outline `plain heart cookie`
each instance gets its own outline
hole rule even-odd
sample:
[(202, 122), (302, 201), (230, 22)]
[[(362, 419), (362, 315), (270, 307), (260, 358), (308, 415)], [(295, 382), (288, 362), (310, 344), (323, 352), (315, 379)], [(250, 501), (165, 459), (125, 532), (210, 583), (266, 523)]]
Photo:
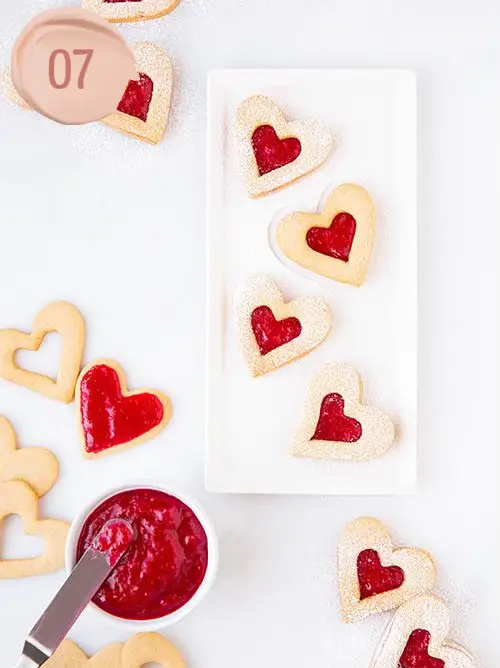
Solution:
[(354, 520), (345, 527), (341, 534), (338, 545), (338, 576), (339, 592), (344, 620), (348, 622), (358, 621), (371, 614), (379, 613), (396, 608), (413, 596), (431, 591), (435, 580), (435, 566), (431, 555), (426, 551), (415, 548), (394, 548), (389, 530), (378, 519), (362, 517)]
[(142, 21), (159, 18), (174, 10), (179, 4), (181, 0), (83, 0), (83, 8), (96, 12), (109, 22), (129, 22)]
[(16, 480), (24, 481), (32, 488), (39, 497), (45, 494), (56, 482), (58, 475), (58, 462), (53, 453), (46, 449), (37, 447), (18, 448), (16, 434), (10, 422), (4, 417), (0, 417), (0, 483)]
[(0, 560), (0, 578), (16, 578), (32, 576), (47, 573), (58, 570), (64, 566), (64, 553), (69, 524), (63, 521), (51, 519), (38, 520), (38, 498), (35, 493), (26, 483), (19, 481), (13, 481), (0, 484), (0, 524), (8, 515), (20, 515), (25, 533), (29, 535), (40, 536), (44, 541), (44, 551), (39, 557), (19, 559)]
[(286, 216), (274, 226), (274, 239), (281, 253), (299, 267), (340, 282), (360, 286), (364, 282), (372, 250), (376, 219), (374, 203), (369, 193), (359, 185), (347, 183), (339, 186), (330, 193), (321, 212), (295, 212)]
[(83, 455), (88, 458), (94, 458), (117, 452), (152, 439), (166, 426), (171, 416), (171, 404), (169, 398), (158, 390), (148, 389), (128, 391), (124, 371), (116, 362), (109, 360), (98, 360), (86, 366), (82, 371), (77, 381), (76, 402), (79, 410), (78, 421), (83, 447)]
[(414, 597), (403, 604), (396, 612), (377, 650), (371, 668), (474, 668), (476, 664), (468, 651), (452, 641), (447, 640), (450, 622), (450, 612), (445, 603), (436, 596), (426, 594)]
[(334, 362), (327, 365), (312, 377), (307, 390), (303, 416), (294, 438), (292, 448), (292, 455), (299, 457), (326, 459), (368, 460), (381, 456), (390, 448), (394, 441), (395, 429), (390, 417), (376, 408), (362, 404), (362, 381), (356, 369), (345, 363)]
[(240, 347), (253, 376), (259, 376), (285, 365), (309, 353), (323, 341), (330, 331), (332, 319), (330, 308), (324, 300), (317, 298), (298, 298), (286, 303), (277, 284), (269, 276), (258, 275), (250, 278), (245, 287), (238, 295), (236, 301), (236, 315)]
[[(35, 318), (32, 332), (28, 334), (17, 330), (4, 329), (0, 331), (0, 377), (11, 382), (24, 386), (43, 395), (69, 403), (73, 399), (77, 377), (81, 367), (85, 337), (85, 325), (82, 317), (77, 308), (66, 302), (53, 302), (44, 307)], [(15, 360), (16, 353), (20, 350), (37, 351), (46, 335), (52, 332), (58, 333), (62, 340), (62, 351), (58, 370), (55, 379), (19, 367)]]
[(64, 640), (52, 657), (43, 665), (47, 668), (140, 668), (148, 664), (158, 664), (164, 668), (185, 668), (185, 664), (182, 656), (175, 646), (163, 636), (158, 633), (140, 633), (133, 636), (125, 643), (113, 643), (103, 648), (89, 660), (80, 647), (70, 640)]
[(276, 102), (269, 97), (262, 95), (255, 95), (243, 101), (238, 108), (236, 114), (236, 135), (241, 157), (243, 175), (248, 193), (252, 196), (259, 196), (282, 187), (304, 176), (318, 167), (326, 160), (332, 150), (333, 140), (331, 134), (316, 121), (287, 121)]
[(150, 42), (141, 42), (134, 44), (133, 49), (139, 78), (130, 81), (116, 112), (102, 120), (103, 123), (137, 138), (155, 145), (161, 141), (168, 121), (173, 85), (173, 68), (169, 57), (161, 48)]

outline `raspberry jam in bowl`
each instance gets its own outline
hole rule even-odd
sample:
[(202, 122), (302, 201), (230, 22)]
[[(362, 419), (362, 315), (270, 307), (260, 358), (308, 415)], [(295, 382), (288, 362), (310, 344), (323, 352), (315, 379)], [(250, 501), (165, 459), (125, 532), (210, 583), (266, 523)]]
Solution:
[(208, 591), (215, 577), (218, 561), (217, 541), (212, 525), (202, 509), (192, 500), (167, 488), (149, 484), (129, 485), (106, 494), (85, 508), (74, 521), (69, 532), (66, 550), (66, 567), (70, 571), (109, 521), (120, 518), (129, 522), (135, 533), (134, 541), (94, 597), (91, 605), (109, 618), (119, 621), (134, 629), (155, 629), (175, 623), (191, 611)]

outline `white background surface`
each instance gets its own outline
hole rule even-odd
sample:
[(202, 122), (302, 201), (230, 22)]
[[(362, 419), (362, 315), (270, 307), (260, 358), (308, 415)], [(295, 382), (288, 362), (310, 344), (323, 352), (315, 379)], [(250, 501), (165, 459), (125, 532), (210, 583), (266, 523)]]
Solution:
[[(209, 85), (208, 222), (210, 253), (208, 276), (210, 283), (210, 348), (208, 398), (208, 487), (211, 491), (332, 494), (386, 494), (414, 492), (416, 479), (417, 417), (417, 364), (416, 95), (414, 74), (406, 70), (240, 71), (214, 72)], [(344, 361), (353, 365), (362, 376), (364, 402), (389, 414), (397, 429), (396, 444), (380, 458), (369, 462), (322, 461), (292, 457), (289, 449), (302, 414), (307, 386), (312, 376), (331, 361)], [(286, 266), (276, 255), (275, 228), (288, 212), (321, 210), (334, 188), (348, 181), (364, 186), (374, 199), (377, 215), (374, 249), (363, 288), (341, 284), (298, 267), (285, 258)], [(243, 100), (256, 93), (269, 95), (297, 119), (315, 118), (334, 134), (334, 149), (326, 164), (302, 180), (266, 197), (249, 199), (241, 177), (233, 126), (236, 110)], [(333, 320), (331, 333), (317, 349), (291, 364), (257, 379), (252, 378), (239, 348), (235, 312), (236, 296), (251, 275), (261, 272), (275, 278), (287, 301), (299, 297), (322, 297), (330, 306)]]
[[(177, 11), (162, 20), (122, 28), (129, 40), (154, 38), (172, 54), (178, 78), (171, 129), (164, 143), (153, 149), (102, 126), (67, 129), (3, 102), (0, 111), (0, 200), (1, 204), (0, 317), (2, 325), (27, 327), (38, 308), (55, 297), (74, 300), (86, 317), (88, 328), (86, 359), (109, 354), (123, 362), (132, 384), (155, 384), (172, 395), (176, 417), (161, 437), (118, 458), (84, 463), (78, 451), (73, 409), (1, 383), (0, 410), (13, 420), (23, 444), (49, 444), (61, 459), (61, 480), (43, 503), (43, 510), (70, 519), (84, 497), (128, 476), (157, 473), (197, 495), (214, 519), (221, 539), (221, 574), (208, 600), (170, 632), (193, 668), (366, 667), (387, 618), (373, 618), (350, 628), (340, 622), (335, 588), (334, 555), (338, 531), (349, 518), (369, 512), (391, 524), (401, 542), (427, 547), (439, 563), (438, 589), (453, 607), (453, 637), (473, 648), (484, 666), (500, 661), (498, 638), (498, 532), (500, 521), (498, 410), (498, 169), (500, 10), (497, 1), (313, 0), (183, 0)], [(420, 330), (420, 493), (406, 498), (229, 497), (203, 494), (204, 388), (204, 160), (206, 71), (229, 67), (410, 67), (419, 75)], [(63, 577), (62, 573), (33, 580), (0, 583), (0, 634), (3, 666), (14, 664), (23, 636)], [(0, 46), (2, 63), (7, 62), (13, 38), (36, 11), (54, 3), (6, 2), (0, 4)], [(97, 624), (90, 615), (80, 620), (72, 636), (88, 651), (126, 636), (119, 629)]]

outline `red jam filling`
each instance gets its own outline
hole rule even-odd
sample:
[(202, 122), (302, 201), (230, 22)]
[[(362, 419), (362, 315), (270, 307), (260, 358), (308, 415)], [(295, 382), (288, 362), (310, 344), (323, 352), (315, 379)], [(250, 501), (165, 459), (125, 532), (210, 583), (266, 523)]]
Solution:
[(321, 254), (329, 256), (340, 260), (344, 262), (348, 262), (356, 230), (356, 222), (353, 216), (348, 213), (343, 212), (336, 215), (329, 228), (317, 227), (313, 227), (309, 229), (306, 235), (306, 244), (313, 250)]
[(104, 364), (97, 364), (89, 369), (82, 379), (80, 386), (80, 410), (86, 450), (90, 453), (98, 453), (108, 448), (127, 443), (143, 435), (160, 424), (164, 415), (164, 406), (156, 395), (149, 393), (142, 393), (129, 396), (123, 396), (118, 375), (115, 369)]
[(135, 532), (135, 539), (108, 578), (92, 600), (98, 607), (112, 615), (128, 620), (150, 620), (165, 616), (178, 610), (192, 598), (200, 586), (205, 576), (208, 562), (208, 543), (206, 534), (199, 520), (190, 508), (178, 499), (159, 490), (149, 489), (134, 489), (121, 492), (106, 500), (93, 510), (83, 525), (77, 547), (77, 561), (81, 557), (107, 522), (112, 519), (119, 518), (129, 521)]
[(445, 663), (443, 660), (430, 656), (428, 652), (428, 648), (431, 636), (427, 630), (417, 629), (410, 634), (406, 645), (398, 663), (398, 668), (445, 668)]
[(94, 551), (106, 554), (109, 565), (115, 566), (135, 539), (134, 531), (131, 525), (122, 519), (116, 519), (105, 524), (102, 530), (95, 538), (92, 544)]
[(269, 173), (294, 161), (301, 154), (301, 144), (298, 138), (291, 137), (280, 139), (272, 126), (268, 125), (263, 125), (256, 128), (252, 136), (252, 145), (260, 176)]
[[(147, 118), (153, 94), (153, 82), (149, 76), (140, 72), (138, 80), (130, 80), (126, 90), (117, 108), (121, 112), (139, 119), (145, 122)], [(119, 0), (106, 0), (114, 2)]]
[(251, 315), (251, 324), (261, 355), (265, 355), (275, 349), (291, 341), (296, 338), (301, 334), (302, 328), (300, 321), (295, 317), (291, 317), (280, 320), (276, 320), (272, 311), (269, 307), (264, 305), (256, 308)]
[(106, 3), (120, 3), (127, 2), (141, 2), (144, 0), (102, 0)]
[(360, 601), (372, 596), (399, 588), (404, 583), (404, 572), (399, 566), (382, 566), (379, 555), (374, 549), (366, 549), (359, 553), (357, 560), (357, 567), (360, 595)]
[(321, 405), (319, 418), (314, 435), (312, 436), (311, 440), (322, 440), (353, 443), (359, 440), (362, 434), (362, 426), (358, 421), (344, 414), (344, 400), (340, 394), (336, 393), (325, 395)]

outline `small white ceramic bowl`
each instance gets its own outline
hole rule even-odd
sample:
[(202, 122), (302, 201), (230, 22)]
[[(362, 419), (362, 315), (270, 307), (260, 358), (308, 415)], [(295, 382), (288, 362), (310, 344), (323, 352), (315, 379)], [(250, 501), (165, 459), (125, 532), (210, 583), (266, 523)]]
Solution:
[(204, 579), (192, 598), (177, 610), (163, 617), (150, 620), (128, 620), (110, 614), (91, 602), (90, 607), (97, 613), (112, 622), (133, 632), (152, 631), (174, 624), (188, 614), (196, 607), (209, 591), (216, 577), (219, 559), (218, 550), (218, 541), (213, 525), (205, 512), (195, 500), (169, 486), (149, 480), (141, 480), (131, 482), (109, 490), (85, 505), (77, 515), (70, 526), (66, 544), (65, 555), (66, 569), (69, 575), (75, 565), (78, 540), (84, 523), (91, 512), (104, 501), (110, 497), (127, 490), (136, 489), (153, 489), (158, 490), (177, 498), (188, 506), (198, 518), (206, 533), (208, 546), (208, 564)]

